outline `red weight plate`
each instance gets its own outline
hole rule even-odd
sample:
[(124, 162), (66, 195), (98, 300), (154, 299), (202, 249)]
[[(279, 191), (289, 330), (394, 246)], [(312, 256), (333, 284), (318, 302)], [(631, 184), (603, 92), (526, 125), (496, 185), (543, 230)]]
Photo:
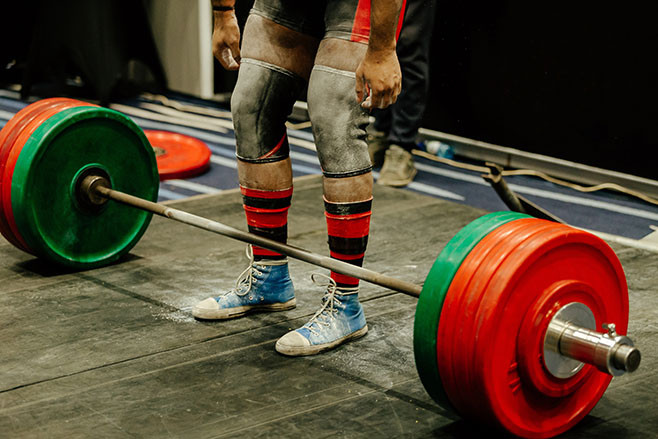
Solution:
[(198, 175), (204, 172), (209, 168), (210, 164), (211, 151), (205, 143), (200, 140), (193, 137), (166, 131), (144, 130), (146, 136), (155, 151), (160, 180), (187, 178)]
[[(626, 281), (621, 265), (613, 251), (601, 240), (590, 234), (557, 224), (551, 224), (551, 234), (536, 235), (524, 251), (515, 252), (501, 270), (517, 273), (517, 278), (508, 280), (507, 284), (487, 293), (487, 302), (496, 304), (505, 303), (505, 323), (500, 325), (491, 320), (493, 308), (484, 308), (489, 314), (483, 314), (483, 320), (489, 324), (481, 330), (492, 335), (495, 330), (498, 343), (512, 336), (506, 325), (511, 322), (517, 336), (521, 333), (524, 315), (538, 302), (533, 296), (555, 302), (559, 308), (573, 299), (587, 305), (594, 314), (597, 324), (597, 330), (603, 332), (602, 324), (613, 322), (618, 325), (620, 333), (626, 334), (628, 322), (628, 295)], [(583, 369), (579, 374), (588, 375), (574, 385), (572, 379), (564, 382), (570, 393), (561, 397), (551, 397), (536, 391), (532, 385), (523, 385), (515, 392), (503, 383), (500, 366), (505, 362), (522, 365), (529, 362), (524, 358), (529, 355), (536, 360), (543, 351), (538, 344), (531, 351), (518, 353), (518, 347), (505, 346), (500, 350), (483, 349), (476, 361), (483, 391), (489, 396), (489, 408), (494, 417), (506, 428), (518, 435), (550, 437), (566, 431), (587, 415), (600, 399), (610, 382), (611, 376), (590, 367)], [(537, 326), (543, 337), (549, 318)], [(588, 286), (579, 288), (579, 283)]]
[[(8, 121), (0, 132), (0, 198), (2, 195), (3, 176), (8, 156), (14, 144), (16, 139), (24, 127), (34, 119), (43, 109), (53, 105), (58, 105), (64, 102), (72, 102), (73, 100), (65, 98), (51, 98), (38, 101), (31, 104), (22, 109)], [(2, 200), (0, 200), (0, 233), (10, 242), (17, 247), (29, 252), (29, 250), (22, 244), (22, 240), (13, 235), (3, 208)]]
[[(2, 171), (4, 170), (7, 154), (13, 144), (15, 137), (36, 109), (44, 105), (41, 100), (29, 105), (22, 109), (9, 120), (4, 126), (0, 132), (0, 189), (2, 182)], [(20, 244), (17, 239), (13, 234), (10, 229), (2, 208), (2, 204), (0, 199), (0, 233), (12, 244), (20, 248)]]
[[(494, 277), (510, 256), (526, 245), (531, 238), (551, 225), (551, 223), (534, 219), (526, 219), (506, 229), (506, 233), (495, 242), (495, 249), (491, 251), (485, 263), (479, 263), (477, 267), (471, 265), (474, 269), (474, 279), (481, 281), (479, 287), (476, 283), (475, 288), (479, 293), (475, 300), (468, 304), (472, 308), (471, 313), (474, 324), (467, 327), (468, 331), (464, 333), (463, 341), (470, 343), (476, 337), (480, 337), (480, 340), (485, 340), (478, 333), (483, 323), (481, 319), (481, 313), (484, 307), (491, 306), (487, 301), (490, 296), (489, 291), (496, 287), (497, 281)], [(479, 375), (475, 365), (478, 348), (482, 348), (484, 344), (480, 343), (474, 349), (466, 351), (462, 364), (458, 365), (457, 370), (461, 374), (457, 379), (464, 383), (472, 394), (480, 394), (481, 390), (476, 386)], [(490, 414), (486, 412), (482, 413), (483, 406), (472, 399), (466, 399), (465, 403), (469, 406), (469, 412), (476, 413), (480, 416), (486, 417)], [(511, 363), (509, 371), (513, 378), (509, 385), (515, 386), (517, 385), (515, 372), (518, 368), (516, 363)], [(468, 288), (473, 288), (472, 280)], [(460, 396), (464, 395), (463, 391)]]
[(439, 358), (451, 360), (439, 362), (440, 373), (445, 379), (444, 383), (452, 390), (446, 390), (459, 412), (465, 417), (477, 410), (477, 395), (470, 391), (472, 354), (475, 347), (471, 339), (474, 328), (476, 315), (482, 296), (486, 291), (492, 275), (496, 267), (511, 249), (527, 238), (527, 232), (523, 233), (523, 228), (528, 226), (528, 219), (514, 221), (515, 227), (505, 227), (502, 232), (497, 234), (499, 240), (486, 246), (479, 244), (472, 250), (460, 266), (447, 293), (448, 307), (444, 306), (442, 317), (437, 335), (442, 342), (437, 352)]
[(7, 156), (3, 172), (1, 176), (2, 182), (0, 196), (4, 213), (5, 219), (12, 233), (19, 243), (19, 247), (31, 253), (27, 245), (21, 236), (16, 224), (13, 214), (13, 209), (11, 199), (11, 184), (15, 165), (25, 143), (40, 124), (56, 113), (66, 108), (70, 108), (85, 105), (92, 105), (76, 100), (68, 100), (48, 104), (40, 109), (40, 111), (28, 122), (21, 129), (11, 147), (7, 152)]
[[(544, 381), (540, 364), (543, 351), (543, 335), (552, 315), (565, 304), (576, 301), (586, 304), (596, 316), (597, 330), (602, 331), (602, 322), (615, 322), (624, 334), (628, 321), (628, 300), (626, 283), (621, 266), (613, 251), (604, 242), (590, 234), (566, 226), (539, 220), (520, 220), (500, 227), (485, 237), (469, 255), (462, 266), (467, 281), (453, 291), (454, 280), (448, 295), (459, 294), (463, 288), (473, 288), (475, 283), (469, 279), (484, 279), (481, 283), (486, 285), (477, 288), (481, 297), (472, 304), (478, 308), (471, 320), (451, 313), (449, 320), (467, 324), (472, 332), (460, 342), (472, 346), (468, 359), (460, 358), (461, 364), (469, 363), (466, 375), (459, 378), (467, 381), (446, 385), (446, 391), (457, 408), (465, 416), (487, 421), (520, 436), (529, 437), (551, 437), (572, 427), (594, 407), (606, 389), (611, 377), (591, 367), (585, 367), (575, 376), (559, 382)], [(469, 402), (459, 397), (460, 393), (478, 400)], [(481, 266), (471, 266), (479, 256)]]

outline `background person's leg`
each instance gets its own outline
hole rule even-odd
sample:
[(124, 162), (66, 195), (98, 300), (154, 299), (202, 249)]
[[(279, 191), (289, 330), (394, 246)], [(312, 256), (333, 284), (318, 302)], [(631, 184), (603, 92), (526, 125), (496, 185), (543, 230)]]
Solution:
[[(416, 144), (416, 139), (424, 114), (429, 86), (429, 64), (431, 37), (435, 18), (436, 0), (407, 0), (403, 25), (397, 44), (397, 52), (402, 74), (402, 89), (397, 102), (387, 109), (373, 111), (376, 121), (371, 128), (371, 156), (375, 166), (383, 165), (378, 183), (393, 186), (405, 186), (412, 181), (416, 173), (411, 152)], [(393, 148), (385, 159), (385, 151), (388, 145), (396, 145), (400, 148)]]
[(403, 25), (397, 44), (397, 52), (402, 72), (402, 89), (397, 102), (390, 107), (391, 122), (388, 132), (388, 139), (390, 143), (399, 145), (409, 151), (415, 146), (417, 134), (422, 122), (429, 88), (429, 64), (431, 37), (435, 15), (436, 0), (407, 0)]

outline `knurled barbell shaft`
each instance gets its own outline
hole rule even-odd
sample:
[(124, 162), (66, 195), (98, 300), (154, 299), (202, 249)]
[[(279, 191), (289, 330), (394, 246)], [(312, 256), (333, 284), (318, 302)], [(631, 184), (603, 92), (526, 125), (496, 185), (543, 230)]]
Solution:
[(101, 184), (92, 186), (87, 185), (88, 190), (106, 198), (134, 207), (183, 223), (244, 242), (269, 249), (277, 252), (336, 272), (345, 275), (353, 277), (397, 291), (418, 298), (423, 287), (329, 257), (318, 255), (306, 250), (236, 229), (218, 222), (214, 221), (157, 203), (145, 200), (107, 187)]

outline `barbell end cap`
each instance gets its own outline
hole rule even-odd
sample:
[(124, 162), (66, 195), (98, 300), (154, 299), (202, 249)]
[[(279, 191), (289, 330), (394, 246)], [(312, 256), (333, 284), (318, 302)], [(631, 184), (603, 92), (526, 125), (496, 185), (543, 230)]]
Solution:
[(615, 368), (622, 370), (629, 373), (633, 372), (638, 369), (641, 361), (641, 355), (640, 350), (631, 345), (626, 344), (622, 344), (616, 349), (612, 359)]

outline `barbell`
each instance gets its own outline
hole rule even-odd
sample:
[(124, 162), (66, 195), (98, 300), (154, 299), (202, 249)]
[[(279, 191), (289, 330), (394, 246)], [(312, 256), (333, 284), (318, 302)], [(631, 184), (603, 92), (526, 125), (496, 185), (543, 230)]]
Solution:
[(0, 132), (0, 232), (16, 247), (51, 262), (76, 269), (89, 269), (111, 264), (132, 249), (147, 229), (152, 213), (254, 245), (419, 298), (414, 321), (414, 355), (420, 379), (430, 396), (440, 405), (465, 418), (492, 425), (522, 437), (550, 437), (566, 431), (588, 414), (602, 396), (613, 377), (638, 368), (641, 354), (625, 334), (628, 326), (628, 289), (621, 264), (609, 245), (592, 234), (563, 225), (511, 212), (497, 212), (480, 217), (460, 230), (438, 255), (422, 287), (357, 266), (242, 231), (156, 202), (159, 182), (154, 153), (142, 131), (132, 120), (118, 112), (69, 99), (56, 98), (35, 102), (17, 113)]

